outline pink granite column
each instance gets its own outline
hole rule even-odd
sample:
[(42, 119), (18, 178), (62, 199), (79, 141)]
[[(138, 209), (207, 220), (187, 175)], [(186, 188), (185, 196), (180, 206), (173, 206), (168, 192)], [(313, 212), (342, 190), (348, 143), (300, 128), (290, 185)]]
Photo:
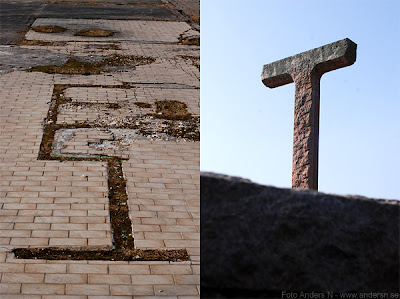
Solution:
[(319, 129), (319, 114), (320, 92), (320, 76), (307, 67), (299, 72), (293, 73), (292, 76), (295, 83), (295, 97), (294, 120), (293, 154), (292, 171), (292, 188), (302, 188), (318, 190), (318, 151)]

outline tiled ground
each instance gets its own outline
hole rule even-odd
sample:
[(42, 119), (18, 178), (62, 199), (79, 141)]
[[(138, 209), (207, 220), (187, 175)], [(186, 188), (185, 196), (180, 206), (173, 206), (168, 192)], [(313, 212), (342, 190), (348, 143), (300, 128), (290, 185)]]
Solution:
[[(67, 29), (65, 32), (55, 35), (51, 33), (42, 33), (31, 30), (26, 34), (26, 40), (61, 41), (117, 41), (121, 42), (126, 40), (130, 43), (158, 43), (162, 42), (175, 43), (182, 34), (199, 34), (184, 22), (158, 21), (157, 22), (151, 21), (121, 20), (117, 21), (111, 20), (70, 19), (62, 19), (40, 18), (35, 20), (32, 27), (50, 25), (54, 25), (63, 27)], [(83, 29), (100, 29), (112, 31), (115, 35), (108, 37), (95, 37), (75, 36), (76, 32)]]
[[(193, 116), (199, 113), (199, 69), (188, 59), (180, 55), (199, 56), (199, 47), (174, 44), (182, 33), (190, 28), (187, 24), (178, 22), (120, 21), (83, 20), (38, 19), (34, 25), (41, 23), (66, 26), (72, 30), (77, 26), (107, 26), (121, 34), (101, 41), (101, 45), (110, 45), (117, 38), (122, 50), (111, 50), (126, 55), (143, 55), (155, 57), (157, 62), (121, 72), (87, 76), (75, 75), (52, 75), (36, 72), (12, 72), (0, 76), (0, 163), (1, 171), (0, 216), (0, 298), (53, 298), (58, 295), (68, 298), (100, 298), (105, 295), (126, 298), (150, 298), (154, 296), (165, 296), (169, 298), (199, 298), (199, 144), (191, 141), (170, 141), (143, 138), (126, 143), (122, 150), (114, 150), (113, 155), (128, 158), (123, 163), (136, 248), (179, 249), (186, 248), (192, 260), (184, 262), (152, 261), (56, 261), (16, 259), (10, 250), (17, 247), (106, 247), (112, 245), (108, 204), (107, 168), (106, 162), (41, 160), (37, 159), (43, 132), (43, 121), (47, 115), (55, 84), (120, 85), (124, 82), (139, 85), (131, 89), (84, 87), (70, 87), (65, 95), (78, 102), (117, 103), (147, 102), (152, 103), (157, 100), (176, 100), (185, 102)], [(109, 139), (113, 132), (107, 129), (82, 131), (65, 142), (64, 153), (83, 154), (97, 149), (87, 144)], [(24, 46), (34, 48), (47, 48), (52, 51), (66, 52), (78, 56), (98, 55), (105, 56), (111, 51), (97, 48), (98, 42), (91, 43), (90, 38), (82, 41), (52, 47)], [(47, 40), (70, 40), (72, 35), (59, 34), (51, 35), (36, 34), (30, 31), (25, 38)], [(83, 116), (76, 111), (61, 110), (57, 121), (73, 122)], [(94, 118), (99, 111), (87, 108), (83, 117)], [(110, 113), (125, 115), (126, 111), (111, 108)], [(133, 109), (132, 114), (141, 112)]]

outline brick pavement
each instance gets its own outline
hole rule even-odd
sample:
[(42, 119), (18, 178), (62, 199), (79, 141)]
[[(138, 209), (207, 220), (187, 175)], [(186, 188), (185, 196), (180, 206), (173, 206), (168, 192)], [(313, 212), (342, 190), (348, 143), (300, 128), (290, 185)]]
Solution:
[[(154, 63), (120, 71), (86, 76), (17, 71), (1, 75), (0, 106), (1, 111), (0, 124), (1, 131), (0, 144), (1, 177), (0, 208), (0, 298), (97, 298), (107, 297), (126, 298), (151, 298), (155, 296), (186, 299), (199, 297), (200, 246), (199, 233), (199, 143), (184, 138), (173, 140), (157, 136), (129, 139), (127, 143), (121, 142), (114, 148), (91, 147), (92, 143), (103, 143), (125, 132), (112, 131), (112, 126), (72, 132), (70, 138), (61, 141), (60, 155), (106, 154), (126, 158), (122, 164), (127, 186), (129, 212), (132, 223), (135, 247), (141, 249), (186, 249), (190, 256), (190, 261), (177, 262), (161, 261), (82, 261), (30, 259), (16, 259), (11, 250), (17, 247), (25, 248), (34, 247), (109, 248), (113, 244), (110, 224), (107, 173), (107, 164), (103, 161), (72, 161), (38, 160), (39, 149), (43, 135), (44, 121), (49, 110), (55, 84), (88, 84), (98, 86), (118, 86), (125, 82), (137, 85), (129, 89), (90, 87), (69, 87), (65, 96), (78, 103), (120, 103), (120, 109), (84, 107), (77, 111), (66, 106), (60, 107), (58, 122), (71, 123), (82, 120), (92, 120), (102, 113), (117, 117), (145, 113), (131, 104), (141, 102), (153, 103), (162, 100), (174, 100), (185, 102), (193, 115), (199, 115), (199, 70), (191, 59), (183, 56), (199, 57), (199, 47), (178, 45), (179, 36), (191, 28), (184, 22), (94, 20), (36, 19), (35, 24), (65, 25), (72, 29), (84, 26), (104, 26), (121, 32), (120, 36), (98, 39), (78, 38), (71, 42), (71, 34), (38, 34), (28, 31), (26, 39), (67, 41), (65, 45), (43, 46), (23, 46), (27, 48), (43, 48), (56, 53), (66, 53), (80, 57), (103, 56), (112, 53), (150, 56), (157, 59)], [(116, 40), (120, 49), (104, 50), (99, 47), (113, 45)]]

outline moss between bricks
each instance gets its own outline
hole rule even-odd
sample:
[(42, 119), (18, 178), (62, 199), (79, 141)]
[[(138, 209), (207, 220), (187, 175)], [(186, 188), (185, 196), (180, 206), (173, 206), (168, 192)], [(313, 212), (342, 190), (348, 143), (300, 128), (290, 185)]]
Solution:
[(199, 26), (200, 24), (200, 14), (190, 14), (190, 16), (191, 20), (198, 24)]
[(98, 47), (98, 49), (103, 50), (122, 50), (121, 46), (119, 44), (115, 43), (108, 45), (106, 45)]
[(178, 40), (179, 40), (179, 43), (185, 45), (191, 45), (200, 46), (200, 38), (201, 37), (197, 36), (184, 37), (181, 35)]
[(134, 104), (139, 107), (142, 108), (151, 108), (152, 105), (148, 103), (144, 102), (135, 102)]
[(96, 29), (87, 29), (85, 30), (81, 30), (75, 33), (75, 36), (95, 37), (106, 37), (113, 36), (114, 34), (114, 32), (108, 30)]
[(169, 101), (157, 101), (155, 102), (156, 106), (156, 110), (157, 114), (153, 116), (161, 119), (176, 120), (188, 120), (192, 117), (190, 113), (188, 113), (186, 104), (182, 102), (171, 100)]
[(53, 42), (38, 40), (26, 40), (24, 36), (23, 38), (22, 38), (18, 41), (17, 45), (32, 46), (54, 46), (55, 44), (59, 44), (57, 45), (61, 46), (66, 44), (63, 42)]
[(144, 3), (140, 1), (134, 1), (126, 2), (120, 1), (122, 2), (108, 1), (101, 1), (103, 2), (95, 1), (80, 1), (52, 0), (53, 1), (48, 1), (49, 4), (54, 4), (73, 5), (77, 5), (81, 6), (86, 5), (88, 6), (93, 5), (136, 5), (157, 6), (163, 6), (163, 4), (151, 3)]
[(66, 260), (103, 260), (126, 261), (185, 261), (189, 260), (188, 252), (184, 249), (174, 250), (148, 250), (134, 249), (120, 250), (116, 249), (108, 250), (84, 250), (64, 248), (64, 249), (48, 247), (49, 248), (19, 248), (12, 250), (17, 258), (26, 259)]
[(33, 31), (43, 33), (58, 33), (65, 32), (67, 29), (63, 27), (59, 26), (48, 25), (44, 25), (42, 26), (37, 26), (32, 28)]
[(111, 54), (109, 58), (106, 58), (101, 61), (97, 62), (86, 62), (77, 60), (73, 58), (68, 59), (63, 65), (59, 66), (55, 65), (39, 66), (31, 67), (26, 71), (33, 72), (42, 72), (52, 74), (67, 74), (76, 75), (74, 74), (86, 75), (99, 74), (103, 72), (111, 72), (111, 70), (104, 69), (105, 67), (112, 66), (136, 66), (149, 64), (154, 63), (156, 59), (152, 57), (136, 56), (131, 56), (115, 54)]
[[(26, 259), (70, 260), (109, 260), (130, 261), (134, 260), (155, 261), (182, 261), (191, 260), (185, 249), (173, 250), (142, 250), (134, 248), (134, 240), (132, 234), (132, 224), (129, 216), (128, 197), (126, 191), (126, 182), (123, 174), (121, 158), (108, 156), (88, 157), (90, 158), (73, 156), (65, 157), (57, 157), (52, 154), (52, 146), (54, 139), (55, 132), (61, 128), (98, 127), (88, 123), (71, 125), (63, 124), (61, 125), (57, 124), (58, 105), (64, 104), (71, 101), (62, 95), (65, 89), (71, 87), (101, 87), (99, 86), (71, 84), (69, 85), (54, 85), (52, 100), (47, 117), (45, 120), (45, 126), (38, 156), (38, 160), (81, 161), (102, 161), (107, 162), (108, 182), (108, 195), (110, 202), (109, 206), (111, 227), (113, 238), (113, 249), (99, 249), (95, 250), (62, 248), (17, 248), (13, 250), (16, 257)], [(161, 107), (162, 111), (167, 110), (169, 114), (172, 111), (182, 111), (183, 105), (174, 102), (171, 106), (165, 103)], [(131, 88), (126, 84), (119, 86), (101, 86), (108, 88)]]

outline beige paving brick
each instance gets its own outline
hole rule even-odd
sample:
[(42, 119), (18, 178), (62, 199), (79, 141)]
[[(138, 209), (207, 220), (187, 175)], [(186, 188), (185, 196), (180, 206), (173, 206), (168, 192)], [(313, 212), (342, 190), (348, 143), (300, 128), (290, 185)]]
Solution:
[(41, 238), (45, 237), (52, 238), (68, 238), (68, 231), (61, 231), (43, 230), (35, 230), (33, 231), (31, 236), (36, 238)]
[(132, 279), (132, 284), (135, 285), (144, 285), (167, 284), (174, 284), (174, 280), (172, 275), (142, 275), (134, 274), (136, 275), (131, 275)]
[(130, 275), (124, 274), (112, 274), (108, 275), (100, 274), (89, 274), (89, 284), (131, 284), (131, 279)]
[(23, 273), (24, 271), (24, 264), (17, 264), (5, 263), (1, 263), (0, 266), (0, 272), (6, 273), (8, 272), (12, 273), (15, 272)]
[(22, 289), (21, 293), (24, 294), (36, 294), (40, 295), (49, 294), (65, 294), (65, 285), (55, 284), (35, 284), (23, 283), (22, 285)]
[(149, 285), (138, 285), (134, 286), (126, 285), (112, 285), (110, 286), (111, 290), (111, 295), (126, 295), (135, 296), (141, 295), (150, 296), (154, 296), (154, 290), (153, 286)]
[(0, 222), (9, 223), (11, 222), (16, 223), (33, 223), (34, 217), (32, 216), (3, 216), (1, 217), (0, 218)]
[(27, 266), (26, 264), (25, 271), (27, 273), (66, 273), (66, 264), (28, 264)]
[(199, 239), (197, 240), (164, 240), (165, 244), (168, 248), (180, 248), (195, 247), (199, 247), (200, 245), (200, 241)]
[(102, 238), (98, 239), (94, 238), (88, 238), (88, 246), (105, 247), (105, 246), (107, 247), (112, 246), (112, 243), (111, 236), (110, 236), (106, 238), (108, 239)]
[(31, 231), (27, 230), (14, 230), (2, 229), (4, 230), (0, 230), (0, 237), (30, 237), (31, 233)]
[(41, 210), (38, 209), (34, 210), (19, 210), (18, 213), (19, 216), (51, 216), (52, 214), (52, 210)]
[(34, 246), (45, 246), (49, 244), (49, 239), (47, 238), (22, 238), (14, 237), (16, 238), (11, 238), (10, 244), (12, 245), (19, 246), (27, 246), (25, 245)]
[(106, 238), (106, 232), (104, 231), (71, 231), (69, 235), (70, 238)]
[[(2, 282), (1, 284), (0, 282), (0, 294), (8, 294), (8, 295), (15, 294), (20, 294), (21, 288), (21, 284), (19, 283), (6, 283)], [(4, 296), (3, 295), (0, 297), (4, 298)]]
[(17, 210), (26, 210), (37, 209), (36, 204), (16, 204), (4, 203), (2, 209), (6, 210), (10, 209)]
[(112, 274), (126, 274), (149, 275), (150, 273), (150, 266), (148, 265), (133, 264), (131, 265), (116, 265), (110, 264), (109, 267), (109, 273)]
[(177, 219), (173, 219), (169, 218), (170, 219), (164, 218), (165, 219), (155, 218), (141, 218), (141, 220), (142, 224), (147, 225), (176, 225), (177, 223)]
[(24, 273), (3, 273), (2, 278), (2, 283), (42, 283), (44, 280), (44, 274)]
[(197, 232), (197, 227), (195, 226), (187, 226), (179, 225), (181, 226), (175, 225), (161, 225), (160, 227), (162, 232), (182, 232), (183, 238), (185, 238), (185, 235), (188, 233), (193, 232)]
[(73, 216), (69, 218), (70, 223), (104, 223), (107, 221), (106, 217), (86, 216), (88, 217), (77, 217)]
[(200, 219), (177, 219), (177, 223), (180, 225), (194, 225), (199, 226), (200, 224)]
[(170, 240), (168, 239), (175, 240), (181, 240), (182, 238), (181, 234), (177, 232), (145, 232), (145, 239), (150, 240), (152, 239), (157, 240), (161, 240), (159, 239), (166, 240)]
[(11, 229), (16, 226), (15, 225), (14, 223), (0, 223), (0, 229), (5, 229), (3, 230)]
[(155, 293), (161, 296), (182, 295), (198, 295), (198, 292), (196, 286), (192, 285), (157, 285), (153, 288), (155, 288)]
[(134, 225), (133, 229), (135, 233), (136, 232), (161, 232), (160, 225)]
[(199, 285), (200, 283), (200, 275), (183, 275), (178, 274), (174, 275), (174, 277), (176, 284), (180, 284), (185, 285), (189, 284), (194, 285)]
[(0, 238), (0, 244), (3, 245), (9, 245), (11, 240), (11, 238)]
[(137, 248), (144, 249), (157, 249), (165, 247), (164, 241), (162, 240), (135, 240), (135, 245)]
[(17, 210), (0, 210), (0, 216), (15, 216), (19, 213), (18, 212)]
[(173, 211), (173, 207), (168, 205), (162, 206), (164, 205), (139, 205), (140, 210), (143, 211), (157, 211), (155, 212), (162, 211)]
[(67, 209), (65, 210), (55, 210), (51, 212), (53, 212), (53, 216), (78, 216), (82, 217), (87, 216), (88, 212), (87, 210), (71, 210)]
[(85, 274), (53, 274), (50, 273), (45, 275), (44, 283), (63, 284), (84, 284), (88, 282), (87, 276), (89, 275)]
[(69, 217), (43, 217), (37, 216), (39, 217), (35, 217), (34, 222), (37, 223), (69, 223)]
[(150, 265), (152, 275), (153, 274), (192, 274), (192, 269), (190, 265), (168, 264), (170, 265)]
[[(97, 274), (102, 273), (107, 274), (108, 272), (108, 265), (97, 265), (79, 264), (69, 264), (67, 268), (67, 273), (95, 273)], [(110, 275), (111, 273), (111, 266), (113, 265), (110, 265)]]
[[(102, 231), (106, 231), (110, 229), (110, 225), (105, 223), (97, 224), (93, 224), (89, 223), (88, 225), (87, 223), (87, 229), (90, 231), (95, 231), (99, 230)], [(77, 228), (76, 228), (76, 230), (81, 230)], [(86, 228), (86, 225), (85, 226)]]
[(105, 284), (104, 285), (100, 285), (80, 284), (67, 284), (66, 287), (66, 294), (69, 295), (109, 295), (110, 293), (110, 286)]
[(51, 229), (54, 230), (58, 231), (59, 230), (68, 230), (66, 231), (73, 230), (86, 230), (87, 226), (86, 224), (73, 224), (69, 223), (63, 224), (52, 223), (51, 225)]
[(50, 238), (49, 241), (49, 246), (87, 246), (87, 242), (88, 243), (86, 238)]

